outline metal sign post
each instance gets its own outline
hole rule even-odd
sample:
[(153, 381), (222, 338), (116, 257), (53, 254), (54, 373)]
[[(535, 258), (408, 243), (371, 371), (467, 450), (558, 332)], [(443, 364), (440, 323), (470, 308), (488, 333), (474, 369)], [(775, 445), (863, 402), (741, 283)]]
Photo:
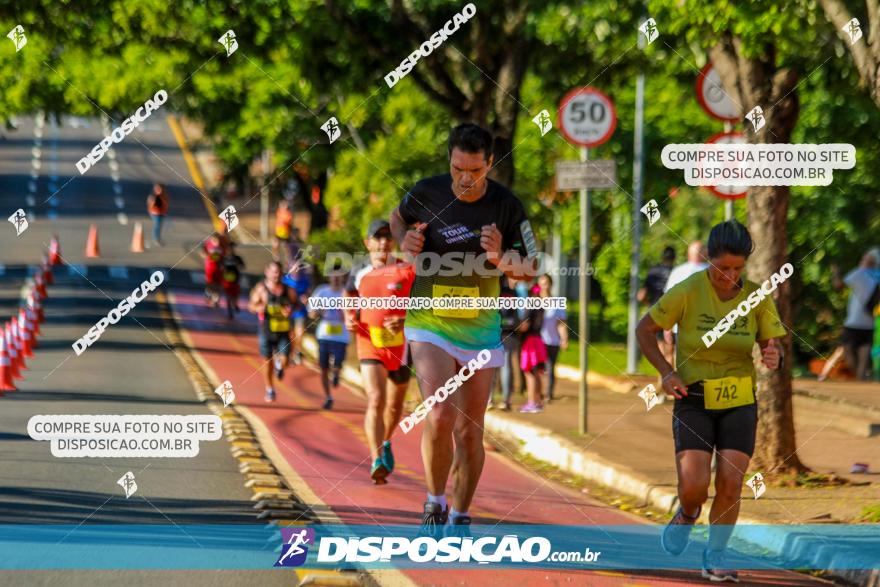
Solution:
[[(590, 260), (589, 242), (590, 238), (590, 218), (589, 189), (585, 188), (580, 190), (580, 196), (579, 200), (581, 224), (580, 229), (579, 264), (579, 303), (578, 330), (580, 338), (579, 343), (579, 367), (580, 371), (579, 384), (579, 434), (584, 434), (588, 431), (587, 414), (587, 400), (588, 386), (587, 382), (588, 364), (589, 318), (590, 280), (586, 270), (589, 266)], [(582, 162), (589, 161), (589, 149), (583, 146), (580, 153)]]
[(589, 188), (594, 187), (616, 187), (616, 169), (613, 161), (599, 162), (589, 162), (589, 148), (603, 144), (613, 135), (617, 120), (615, 108), (610, 98), (595, 88), (586, 87), (573, 90), (562, 99), (559, 110), (560, 131), (569, 143), (580, 146), (580, 163), (557, 162), (557, 191), (579, 190), (580, 229), (579, 250), (579, 301), (578, 324), (579, 346), (579, 433), (584, 434), (588, 431), (587, 404), (588, 386), (587, 382), (588, 364), (590, 279), (588, 272), (590, 260), (590, 213)]

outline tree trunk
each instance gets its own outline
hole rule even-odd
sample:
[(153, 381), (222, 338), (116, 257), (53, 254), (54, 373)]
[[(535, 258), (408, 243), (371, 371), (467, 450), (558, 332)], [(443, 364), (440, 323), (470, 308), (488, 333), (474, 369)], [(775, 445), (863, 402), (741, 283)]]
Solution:
[[(744, 119), (745, 133), (750, 143), (789, 143), (798, 118), (799, 106), (796, 90), (798, 75), (790, 70), (777, 68), (775, 61), (775, 48), (769, 44), (760, 57), (745, 57), (740, 41), (728, 34), (711, 52), (712, 62), (718, 70), (726, 92), (739, 104), (744, 115), (756, 106), (762, 106), (766, 125), (755, 133), (750, 121)], [(781, 319), (788, 332), (783, 340), (784, 353), (787, 358), (781, 371), (770, 372), (758, 362), (758, 394), (759, 418), (753, 466), (766, 476), (807, 471), (797, 456), (792, 403), (791, 368), (792, 347), (791, 340), (791, 325), (790, 284), (786, 281), (775, 291), (773, 297)], [(786, 186), (750, 188), (748, 195), (748, 226), (755, 244), (755, 250), (748, 262), (748, 278), (758, 284), (767, 279), (787, 262), (787, 216), (790, 188)], [(761, 356), (756, 346), (755, 354), (756, 362)]]
[(867, 88), (873, 101), (880, 108), (880, 2), (876, 0), (866, 0), (868, 23), (859, 23), (864, 37), (855, 43), (851, 42), (847, 29), (852, 17), (845, 4), (840, 0), (819, 0), (827, 18), (847, 47), (851, 55), (862, 82)]

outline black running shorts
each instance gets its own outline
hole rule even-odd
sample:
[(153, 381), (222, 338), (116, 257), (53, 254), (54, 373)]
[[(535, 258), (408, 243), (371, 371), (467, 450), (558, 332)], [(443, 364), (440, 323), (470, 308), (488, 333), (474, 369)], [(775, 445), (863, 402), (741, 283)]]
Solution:
[(688, 386), (688, 397), (675, 400), (673, 411), (672, 427), (676, 453), (686, 450), (700, 450), (711, 453), (715, 450), (734, 449), (752, 456), (754, 451), (757, 423), (757, 403), (723, 410), (706, 410), (703, 404), (702, 383)]

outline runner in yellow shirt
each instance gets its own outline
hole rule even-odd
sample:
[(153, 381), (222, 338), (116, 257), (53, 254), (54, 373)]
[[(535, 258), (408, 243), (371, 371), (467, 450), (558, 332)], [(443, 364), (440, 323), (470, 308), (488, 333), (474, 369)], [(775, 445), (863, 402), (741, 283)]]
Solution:
[[(715, 493), (709, 518), (711, 524), (709, 544), (703, 555), (703, 576), (714, 581), (738, 581), (737, 572), (725, 566), (724, 551), (738, 517), (742, 485), (754, 448), (757, 423), (757, 405), (755, 401), (755, 369), (752, 356), (753, 344), (759, 343), (764, 366), (774, 370), (782, 367), (781, 345), (777, 339), (786, 335), (767, 288), (741, 278), (746, 261), (753, 250), (753, 242), (747, 228), (734, 219), (714, 226), (708, 240), (709, 266), (667, 291), (641, 320), (636, 331), (643, 355), (657, 368), (663, 379), (663, 392), (675, 398), (673, 421), (680, 507), (662, 534), (662, 547), (671, 554), (680, 555), (688, 545), (690, 531), (708, 497), (713, 451), (717, 451)], [(655, 335), (662, 330), (670, 330), (676, 323), (678, 327), (675, 368), (662, 356)], [(707, 334), (733, 310), (735, 318), (727, 331)]]

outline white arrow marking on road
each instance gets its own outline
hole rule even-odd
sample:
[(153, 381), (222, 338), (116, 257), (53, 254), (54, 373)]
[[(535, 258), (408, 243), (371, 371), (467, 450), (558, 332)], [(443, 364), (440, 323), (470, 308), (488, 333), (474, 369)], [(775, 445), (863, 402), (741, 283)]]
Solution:
[(119, 279), (128, 279), (128, 275), (129, 275), (127, 267), (121, 266), (110, 266), (108, 269), (110, 276)]

